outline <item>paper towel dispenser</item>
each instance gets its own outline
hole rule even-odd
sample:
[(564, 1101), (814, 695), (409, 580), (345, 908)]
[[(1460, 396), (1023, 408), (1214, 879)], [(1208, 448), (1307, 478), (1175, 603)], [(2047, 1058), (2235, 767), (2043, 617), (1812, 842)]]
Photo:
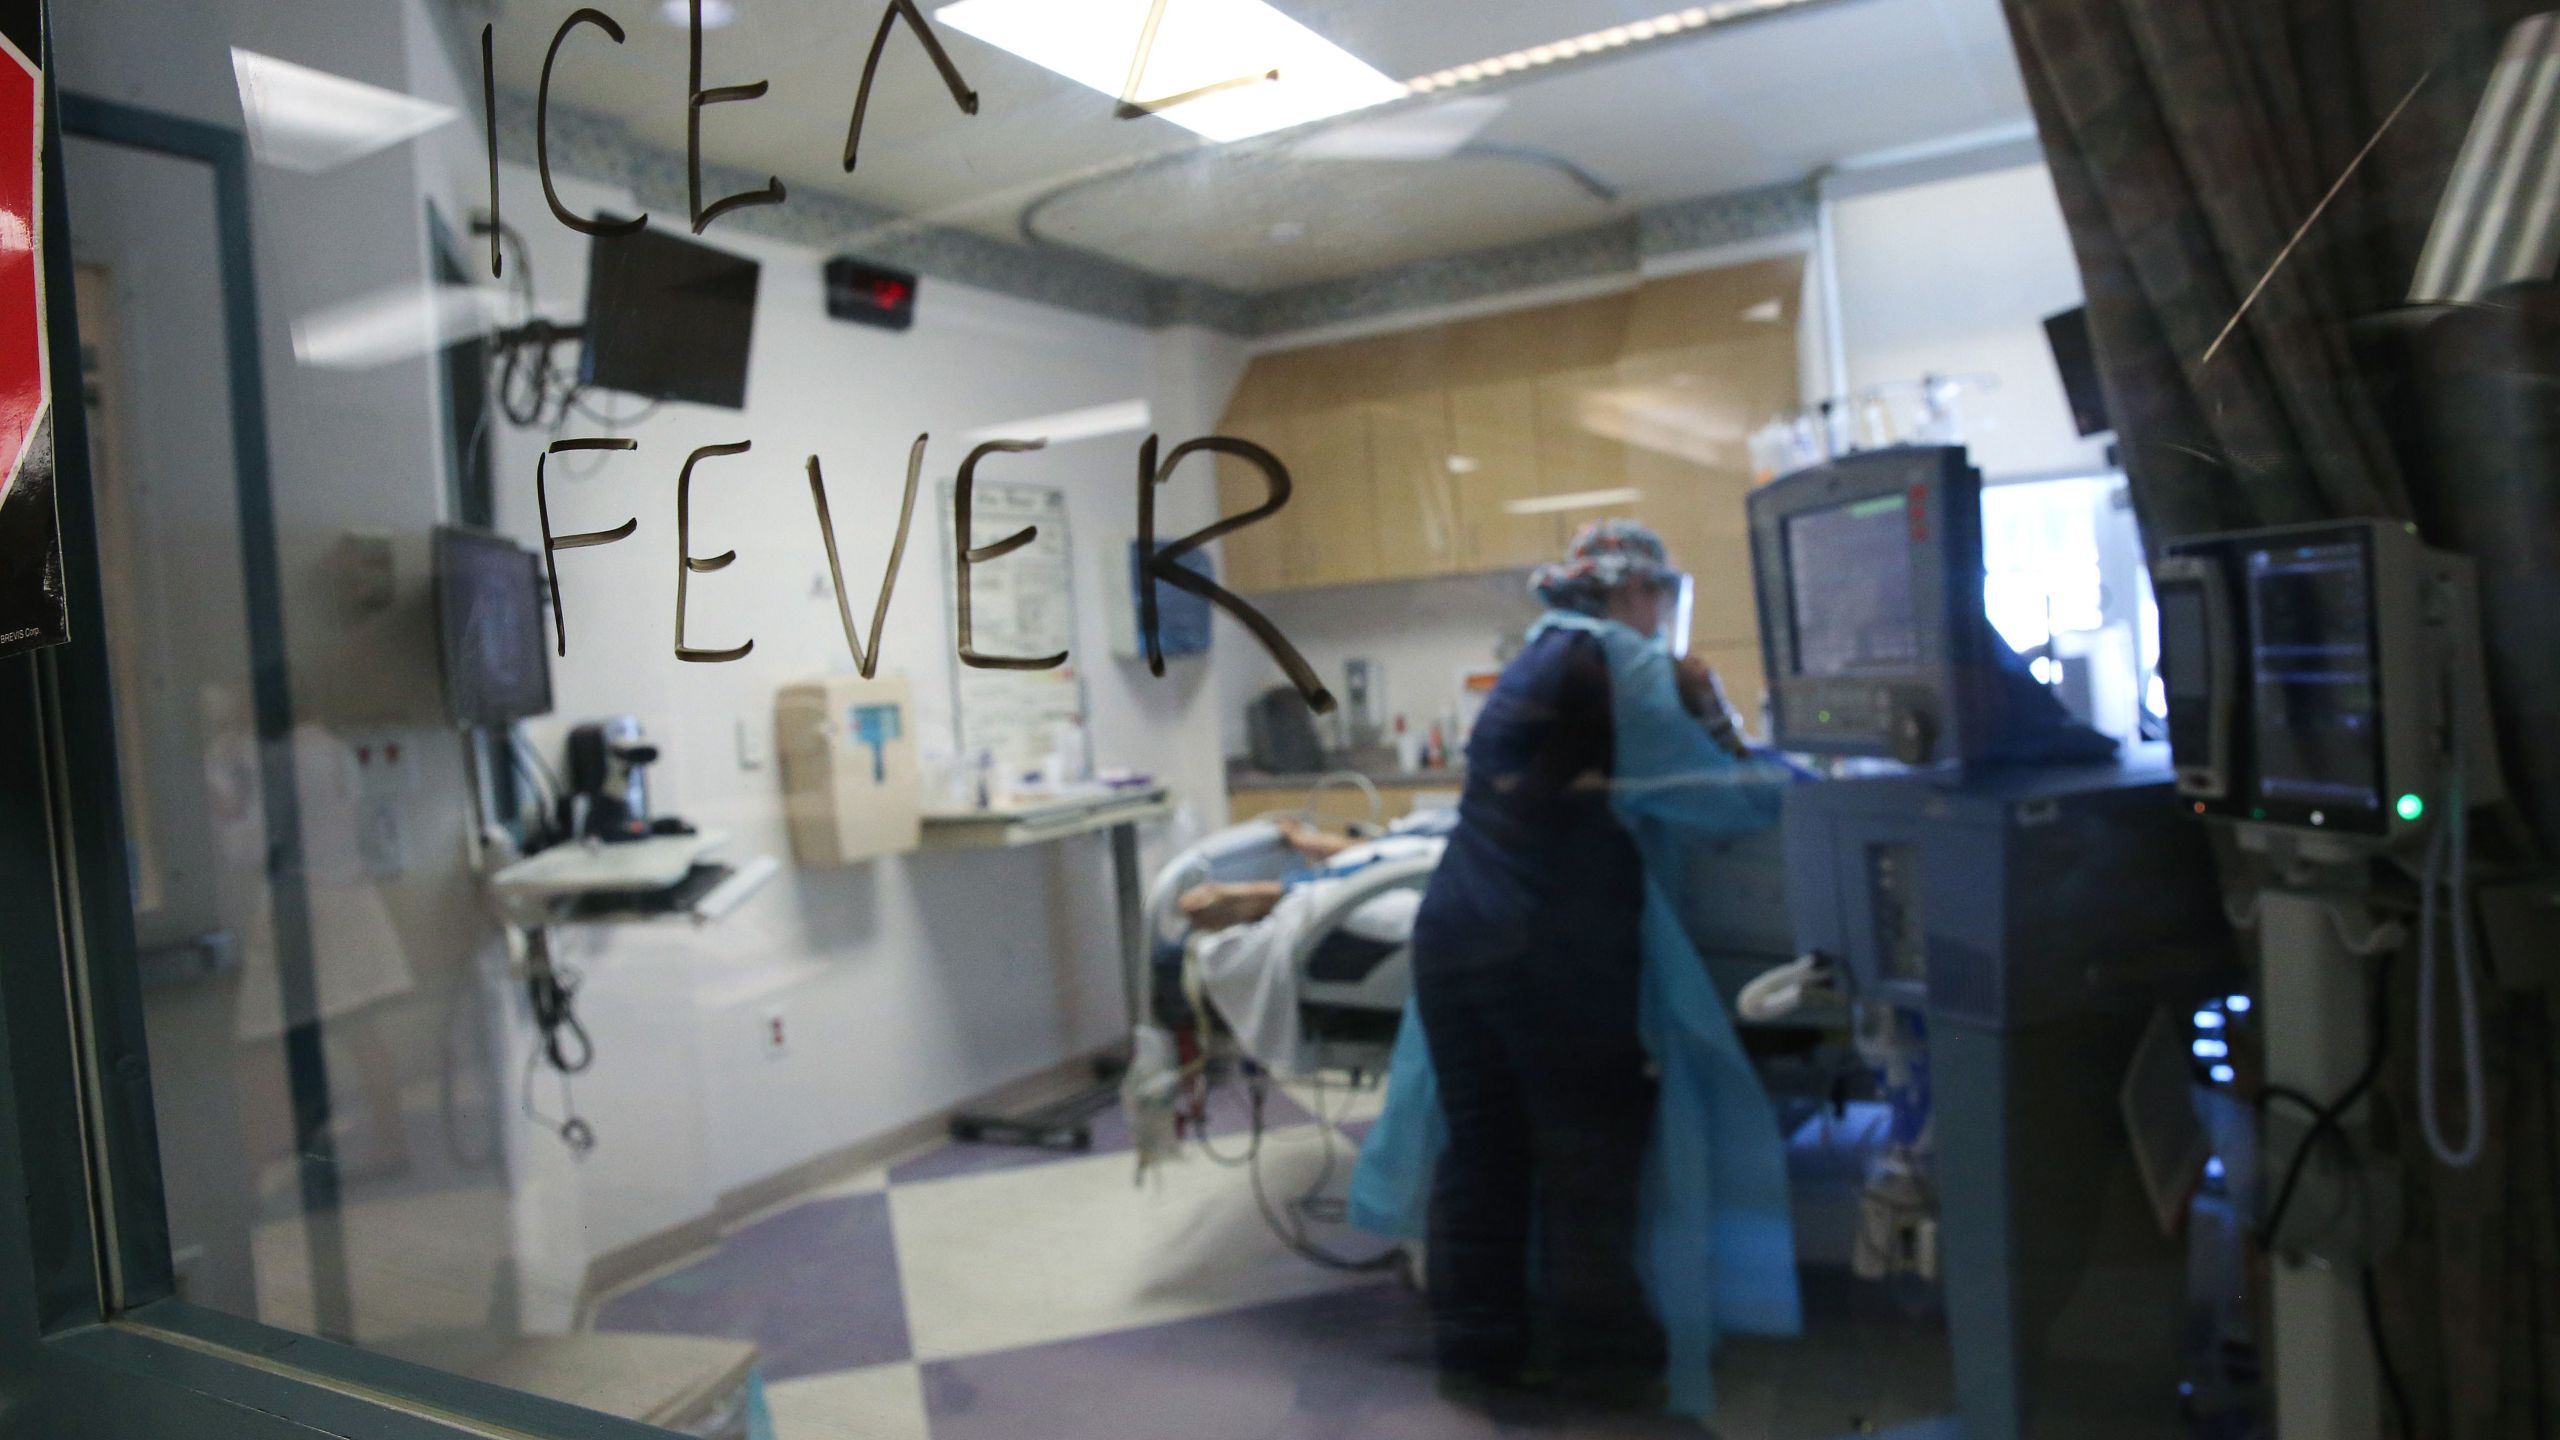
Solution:
[(786, 818), (795, 859), (803, 866), (836, 866), (916, 849), (920, 841), (921, 795), (910, 691), (905, 678), (842, 675), (785, 686), (776, 699), (776, 749), (784, 792)]

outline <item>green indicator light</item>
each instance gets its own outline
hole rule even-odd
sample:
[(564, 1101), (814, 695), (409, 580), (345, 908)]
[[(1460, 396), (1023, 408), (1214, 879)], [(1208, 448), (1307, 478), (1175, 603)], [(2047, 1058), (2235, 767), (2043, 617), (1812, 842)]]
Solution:
[(2398, 798), (2395, 809), (2399, 817), (2405, 821), (2415, 822), (2423, 816), (2425, 808), (2423, 799), (2417, 793), (2407, 793)]
[(1826, 709), (1817, 711), (1817, 718), (1820, 723), (1829, 723), (1832, 717), (1830, 712)]
[(2267, 811), (2262, 807), (2253, 807), (2251, 815), (2254, 820), (2263, 820), (2267, 818)]

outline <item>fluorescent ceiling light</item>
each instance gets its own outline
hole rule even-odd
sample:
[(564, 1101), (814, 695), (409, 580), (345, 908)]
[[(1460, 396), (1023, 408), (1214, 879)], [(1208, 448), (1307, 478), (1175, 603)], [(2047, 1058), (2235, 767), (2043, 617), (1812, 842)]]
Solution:
[(1143, 430), (1151, 423), (1151, 411), (1145, 399), (1131, 400), (1014, 421), (973, 431), (963, 438), (972, 445), (998, 439), (1040, 439), (1059, 444)]
[(1642, 499), (1643, 493), (1639, 488), (1628, 487), (1596, 490), (1508, 501), (1502, 506), (1505, 513), (1518, 516), (1545, 514), (1637, 503)]
[(419, 136), (457, 118), (454, 108), (237, 47), (231, 53), (251, 151), (261, 163), (304, 173), (321, 173)]
[(1466, 97), (1343, 125), (1317, 133), (1291, 147), (1293, 155), (1315, 159), (1419, 161), (1446, 158), (1475, 137), (1508, 103), (1497, 97)]
[[(1154, 113), (1215, 141), (1234, 141), (1390, 101), (1406, 94), (1406, 88), (1261, 0), (1167, 0), (1134, 99), (1141, 104), (1191, 95)], [(935, 11), (936, 20), (1117, 99), (1127, 87), (1154, 0), (960, 0)]]
[(1469, 85), (1562, 62), (1668, 39), (1687, 33), (1795, 9), (1821, 0), (1723, 0), (1717, 4), (1683, 9), (1439, 70), (1407, 82), (1412, 91), (1426, 93)]
[[(733, 0), (702, 0), (702, 23), (705, 30), (721, 28), (733, 22), (736, 17), (736, 9)], [(669, 25), (690, 30), (691, 24), (691, 0), (663, 0), (660, 10), (662, 20)]]

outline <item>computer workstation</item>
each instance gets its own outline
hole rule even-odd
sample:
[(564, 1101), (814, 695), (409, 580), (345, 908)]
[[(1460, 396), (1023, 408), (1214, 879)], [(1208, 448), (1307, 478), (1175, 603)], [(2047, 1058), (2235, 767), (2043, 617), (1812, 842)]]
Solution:
[(1869, 1055), (1889, 1059), (1927, 1116), (1917, 1164), (1933, 1203), (1902, 1214), (1894, 1248), (1913, 1272), (1942, 1275), (1962, 1423), (1971, 1437), (2153, 1435), (2176, 1423), (2182, 1248), (2158, 1228), (2121, 1114), (2119, 1090), (2155, 1008), (2227, 981), (2228, 937), (2208, 852), (2195, 837), (2161, 746), (2119, 746), (2070, 718), (1984, 618), (1979, 476), (1959, 448), (1929, 446), (1856, 453), (1773, 480), (1747, 501), (1776, 747), (1851, 763), (1860, 771), (1790, 791), (1783, 819), (1789, 898), (1799, 949), (1827, 959), (1862, 1011)]

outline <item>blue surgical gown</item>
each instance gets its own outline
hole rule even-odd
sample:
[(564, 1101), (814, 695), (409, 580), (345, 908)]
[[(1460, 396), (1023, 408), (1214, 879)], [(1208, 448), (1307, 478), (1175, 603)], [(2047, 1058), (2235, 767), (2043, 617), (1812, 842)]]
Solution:
[[(1737, 760), (1713, 743), (1680, 703), (1671, 658), (1659, 644), (1618, 623), (1554, 611), (1532, 628), (1531, 644), (1559, 628), (1595, 638), (1605, 651), (1611, 700), (1612, 764), (1607, 809), (1640, 860), (1641, 881), (1630, 898), (1614, 884), (1575, 888), (1586, 900), (1548, 898), (1539, 931), (1604, 936), (1625, 930), (1624, 906), (1633, 899), (1641, 969), (1637, 1024), (1661, 1083), (1640, 1188), (1637, 1267), (1668, 1346), (1669, 1410), (1702, 1417), (1713, 1409), (1712, 1355), (1721, 1333), (1795, 1335), (1803, 1322), (1777, 1117), (1666, 889), (1679, 873), (1684, 838), (1738, 834), (1775, 824), (1787, 772), (1767, 762)], [(1386, 1107), (1362, 1149), (1350, 1192), (1353, 1222), (1378, 1234), (1419, 1241), (1427, 1234), (1432, 1172), (1448, 1137), (1427, 1042), (1414, 1007), (1408, 1004), (1391, 1064)], [(1564, 842), (1564, 850), (1617, 849)]]

